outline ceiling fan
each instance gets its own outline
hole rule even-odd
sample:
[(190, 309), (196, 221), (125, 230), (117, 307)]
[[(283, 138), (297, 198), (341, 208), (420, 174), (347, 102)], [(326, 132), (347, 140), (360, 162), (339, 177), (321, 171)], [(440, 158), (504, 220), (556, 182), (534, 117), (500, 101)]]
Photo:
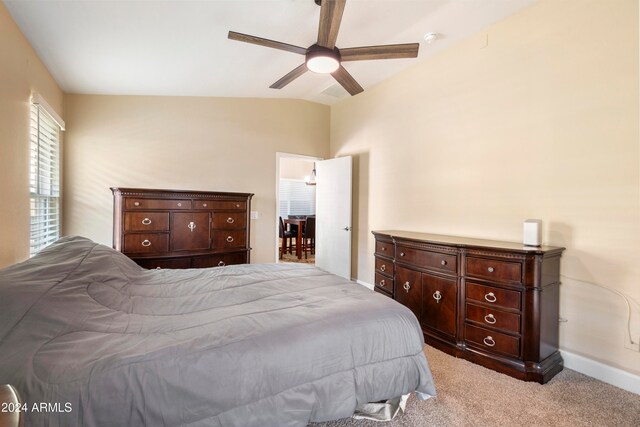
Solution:
[(419, 43), (414, 43), (370, 46), (339, 49), (335, 46), (346, 0), (314, 0), (321, 8), (317, 42), (307, 48), (297, 46), (263, 38), (230, 31), (227, 36), (230, 39), (300, 54), (305, 56), (305, 62), (271, 85), (270, 88), (281, 89), (309, 70), (318, 73), (331, 74), (339, 84), (353, 96), (364, 90), (340, 63), (340, 62), (365, 60), (407, 58), (414, 58), (418, 56)]

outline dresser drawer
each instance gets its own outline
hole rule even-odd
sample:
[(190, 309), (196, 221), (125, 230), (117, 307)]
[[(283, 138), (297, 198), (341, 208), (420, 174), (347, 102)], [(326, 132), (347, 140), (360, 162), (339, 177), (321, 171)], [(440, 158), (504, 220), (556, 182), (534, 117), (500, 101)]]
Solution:
[(439, 271), (452, 274), (456, 274), (457, 264), (457, 256), (448, 254), (406, 247), (397, 244), (396, 249), (396, 260), (398, 261), (416, 265), (422, 268)]
[(520, 315), (491, 308), (484, 307), (468, 303), (466, 305), (466, 320), (482, 324), (486, 327), (494, 328), (504, 330), (513, 333), (520, 333)]
[(217, 254), (199, 257), (194, 257), (192, 260), (192, 268), (202, 268), (219, 267), (229, 265), (242, 264), (247, 263), (247, 252), (238, 252), (240, 253)]
[(466, 285), (466, 297), (467, 301), (473, 300), (474, 301), (480, 302), (485, 305), (490, 305), (513, 309), (520, 310), (521, 306), (521, 292), (509, 290), (467, 282)]
[(126, 212), (124, 215), (124, 231), (169, 231), (169, 212)]
[(522, 266), (520, 262), (501, 261), (490, 259), (470, 257), (466, 257), (466, 275), (498, 282), (509, 283), (520, 283), (522, 279)]
[(215, 213), (213, 216), (212, 227), (216, 229), (244, 229), (246, 225), (246, 213), (235, 213), (231, 212), (229, 213)]
[(380, 241), (376, 240), (376, 243), (375, 254), (385, 256), (391, 258), (393, 258), (394, 254), (394, 247), (393, 243), (382, 241)]
[(136, 259), (135, 262), (142, 267), (148, 269), (185, 269), (191, 267), (191, 263), (189, 258), (170, 258), (164, 259)]
[(246, 235), (244, 230), (241, 231), (229, 230), (227, 231), (223, 230), (213, 232), (212, 247), (216, 249), (229, 248), (239, 248), (245, 247), (246, 241)]
[(465, 324), (465, 341), (468, 343), (472, 343), (484, 349), (492, 352), (505, 354), (516, 358), (520, 356), (520, 338), (478, 327), (467, 324)]
[(131, 198), (127, 198), (125, 201), (125, 208), (133, 210), (149, 209), (153, 210), (162, 209), (191, 209), (192, 205), (191, 201), (186, 199), (151, 199)]
[(169, 233), (141, 233), (139, 234), (126, 234), (124, 237), (124, 248), (123, 252), (132, 254), (137, 253), (152, 253), (167, 252), (169, 248)]
[(393, 294), (394, 290), (394, 281), (393, 279), (386, 276), (384, 276), (378, 273), (375, 273), (375, 287), (380, 288), (391, 294)]
[(386, 275), (391, 276), (393, 275), (393, 262), (383, 258), (376, 257), (375, 260), (375, 271)]
[(209, 200), (197, 200), (193, 203), (195, 204), (195, 209), (225, 210), (246, 210), (247, 206), (246, 202), (240, 201), (231, 201)]

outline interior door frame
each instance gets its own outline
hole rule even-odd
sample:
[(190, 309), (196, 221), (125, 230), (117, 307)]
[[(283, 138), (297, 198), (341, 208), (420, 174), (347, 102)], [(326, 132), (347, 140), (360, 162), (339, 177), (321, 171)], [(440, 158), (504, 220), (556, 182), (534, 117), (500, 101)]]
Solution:
[(276, 152), (276, 163), (275, 186), (275, 191), (276, 195), (275, 200), (275, 219), (274, 223), (275, 229), (275, 234), (276, 238), (274, 239), (275, 253), (275, 258), (274, 262), (280, 262), (279, 257), (279, 206), (280, 196), (279, 191), (280, 169), (280, 163), (282, 158), (288, 158), (305, 160), (310, 161), (319, 161), (324, 159), (320, 157), (309, 156), (282, 152)]

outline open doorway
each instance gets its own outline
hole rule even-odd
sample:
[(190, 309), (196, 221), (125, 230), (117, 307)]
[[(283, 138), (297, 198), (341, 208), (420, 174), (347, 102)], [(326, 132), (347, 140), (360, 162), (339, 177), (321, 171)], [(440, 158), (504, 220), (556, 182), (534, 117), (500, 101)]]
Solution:
[(278, 230), (276, 242), (277, 247), (276, 256), (276, 262), (315, 263), (315, 221), (316, 209), (315, 164), (318, 158), (282, 153), (277, 153), (276, 166), (277, 171), (276, 196), (277, 224)]

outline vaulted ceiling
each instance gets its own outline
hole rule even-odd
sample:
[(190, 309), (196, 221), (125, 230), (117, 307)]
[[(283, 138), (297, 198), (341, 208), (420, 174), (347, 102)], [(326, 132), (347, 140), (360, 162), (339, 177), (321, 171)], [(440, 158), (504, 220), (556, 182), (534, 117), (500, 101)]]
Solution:
[[(269, 89), (270, 85), (303, 62), (303, 57), (294, 53), (228, 40), (229, 29), (306, 48), (317, 40), (320, 8), (311, 0), (203, 0), (199, 1), (157, 0), (4, 0), (7, 9), (60, 86), (65, 92), (91, 94), (294, 98), (329, 104), (349, 95), (330, 76), (308, 72), (282, 89)], [(349, 47), (420, 42), (419, 58), (349, 62), (342, 64), (365, 90), (416, 63), (432, 56), (470, 35), (532, 4), (537, 0), (347, 0), (337, 40), (338, 47)], [(438, 39), (429, 45), (425, 40), (424, 34), (438, 32)]]

